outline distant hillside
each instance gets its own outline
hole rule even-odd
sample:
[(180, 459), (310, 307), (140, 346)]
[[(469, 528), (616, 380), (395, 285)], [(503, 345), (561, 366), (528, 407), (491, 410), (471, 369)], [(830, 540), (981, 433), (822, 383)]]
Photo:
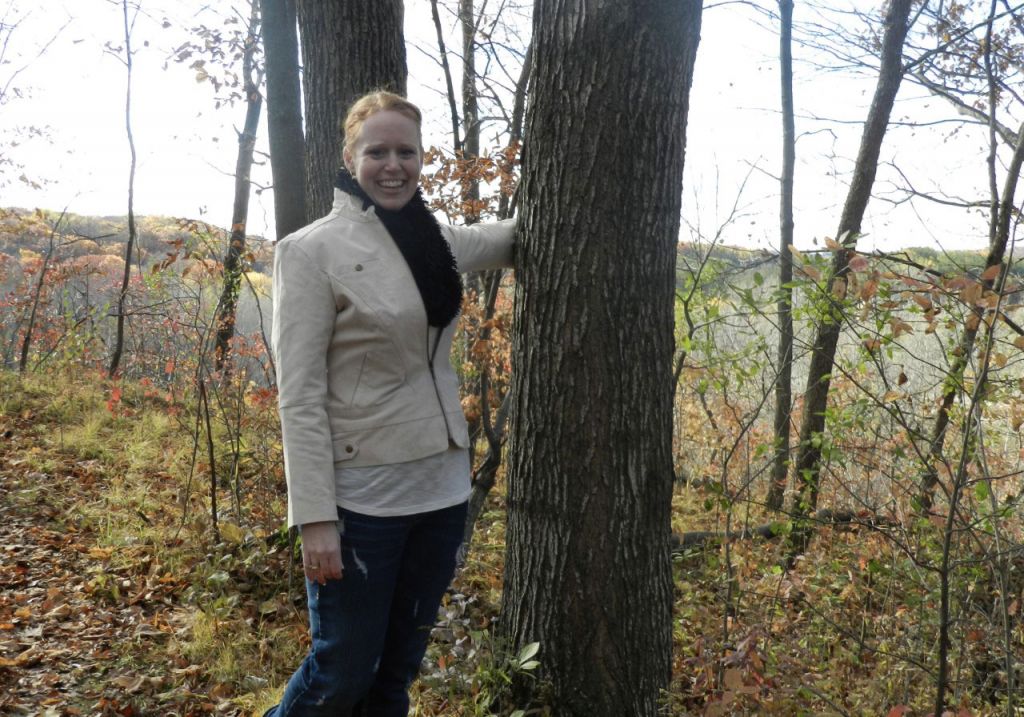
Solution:
[[(137, 238), (137, 261), (146, 266), (161, 261), (178, 247), (184, 247), (205, 257), (220, 258), (227, 246), (228, 230), (200, 221), (161, 216), (140, 216), (136, 218)], [(61, 257), (65, 258), (92, 255), (110, 255), (123, 256), (128, 233), (126, 216), (95, 217), (68, 213), (60, 224), (57, 240)], [(59, 212), (8, 208), (0, 210), (0, 253), (16, 256), (25, 250), (41, 254), (47, 251), (53, 229), (59, 218)], [(258, 235), (248, 238), (248, 248), (254, 255), (253, 270), (270, 272), (270, 244)]]
[[(760, 249), (756, 250), (727, 246), (716, 246), (707, 259), (707, 247), (682, 242), (678, 247), (677, 260), (677, 283), (684, 283), (686, 275), (695, 272), (703, 263), (706, 267), (703, 276), (706, 281), (731, 281), (747, 274), (760, 273), (768, 283), (772, 283), (772, 279), (778, 272), (779, 262), (777, 253)], [(894, 258), (944, 274), (952, 275), (967, 272), (977, 273), (983, 270), (986, 252), (978, 250), (943, 251), (928, 247), (917, 247), (898, 250), (889, 254)], [(805, 257), (817, 255), (828, 260), (832, 252), (825, 250), (803, 251)], [(1015, 263), (1011, 268), (1011, 274), (1019, 279), (1024, 279), (1024, 266)]]
[[(145, 266), (161, 261), (178, 246), (187, 247), (203, 256), (220, 259), (227, 244), (228, 230), (201, 221), (161, 216), (136, 216), (138, 236), (138, 260)], [(68, 213), (61, 224), (60, 256), (112, 255), (123, 256), (127, 233), (127, 218), (123, 216), (96, 217)], [(60, 214), (52, 211), (9, 208), (0, 210), (0, 253), (16, 256), (23, 250), (45, 254), (53, 227)], [(773, 252), (718, 245), (711, 252), (710, 262), (715, 266), (714, 274), (719, 280), (758, 270), (769, 281), (778, 268), (777, 255)], [(911, 248), (897, 252), (909, 260), (942, 273), (957, 273), (982, 267), (985, 258), (982, 251), (941, 251), (931, 248)], [(682, 242), (678, 247), (677, 265), (680, 275), (687, 273), (687, 267), (694, 269), (703, 259), (707, 247)], [(271, 245), (260, 236), (250, 236), (247, 243), (254, 256), (253, 270), (266, 273), (270, 271)], [(1024, 271), (1015, 270), (1014, 274), (1024, 276)]]

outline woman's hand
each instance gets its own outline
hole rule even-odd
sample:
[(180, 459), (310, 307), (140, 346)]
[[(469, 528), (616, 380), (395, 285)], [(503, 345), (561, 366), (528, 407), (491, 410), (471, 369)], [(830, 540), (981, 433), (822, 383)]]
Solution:
[(304, 571), (308, 579), (313, 580), (322, 585), (329, 579), (342, 579), (342, 571), (340, 538), (336, 523), (332, 521), (302, 524), (302, 551)]

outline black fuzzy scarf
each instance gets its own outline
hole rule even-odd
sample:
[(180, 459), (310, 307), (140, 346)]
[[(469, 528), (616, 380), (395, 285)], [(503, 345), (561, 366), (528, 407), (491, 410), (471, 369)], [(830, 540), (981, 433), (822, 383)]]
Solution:
[(412, 274), (426, 310), (429, 324), (436, 327), (446, 327), (458, 313), (462, 302), (463, 287), (455, 259), (437, 221), (429, 211), (420, 189), (402, 209), (395, 211), (385, 209), (376, 204), (358, 184), (346, 168), (342, 167), (338, 171), (335, 183), (337, 188), (361, 200), (364, 210), (373, 205), (377, 215), (400, 251)]

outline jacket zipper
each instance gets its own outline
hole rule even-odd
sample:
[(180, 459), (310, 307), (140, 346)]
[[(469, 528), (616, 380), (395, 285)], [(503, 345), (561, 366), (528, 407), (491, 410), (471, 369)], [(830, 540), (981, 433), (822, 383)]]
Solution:
[(428, 367), (445, 426), (449, 445), (454, 443), (450, 425), (445, 410), (440, 391), (438, 387), (434, 365), (434, 360), (440, 344), (444, 327), (438, 327), (437, 333), (434, 343), (433, 350), (429, 350), (429, 331), (430, 327), (428, 323)]

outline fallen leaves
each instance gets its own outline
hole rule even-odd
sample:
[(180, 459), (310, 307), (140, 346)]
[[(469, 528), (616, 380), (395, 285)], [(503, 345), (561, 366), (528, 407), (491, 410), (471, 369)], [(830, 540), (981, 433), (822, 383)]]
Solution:
[[(115, 670), (130, 647), (162, 640), (174, 631), (164, 616), (184, 583), (144, 557), (95, 545), (96, 536), (79, 531), (72, 518), (75, 500), (95, 499), (91, 492), (102, 489), (95, 479), (95, 465), (47, 475), (28, 470), (20, 462), (0, 453), (0, 495), (3, 514), (0, 530), (0, 712), (46, 715), (144, 715), (134, 698), (175, 690), (163, 665), (156, 674)], [(179, 705), (210, 700), (174, 695), (172, 702)], [(207, 710), (189, 708), (186, 712), (196, 715), (213, 712), (216, 704)], [(60, 483), (60, 491), (42, 489)]]

